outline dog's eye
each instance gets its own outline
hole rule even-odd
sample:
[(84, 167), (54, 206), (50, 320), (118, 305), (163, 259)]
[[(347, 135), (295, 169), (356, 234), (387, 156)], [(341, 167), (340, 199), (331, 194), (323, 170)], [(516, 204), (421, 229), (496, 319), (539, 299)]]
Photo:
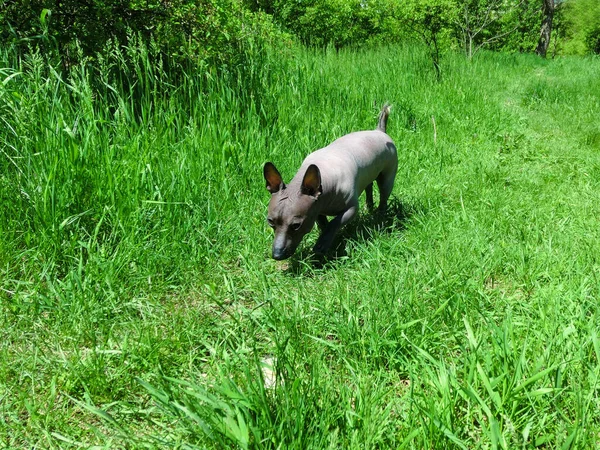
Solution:
[(268, 218), (267, 220), (268, 224), (271, 228), (275, 228), (275, 223), (272, 219)]
[(294, 231), (298, 231), (302, 224), (303, 223), (294, 223), (290, 225), (290, 228)]

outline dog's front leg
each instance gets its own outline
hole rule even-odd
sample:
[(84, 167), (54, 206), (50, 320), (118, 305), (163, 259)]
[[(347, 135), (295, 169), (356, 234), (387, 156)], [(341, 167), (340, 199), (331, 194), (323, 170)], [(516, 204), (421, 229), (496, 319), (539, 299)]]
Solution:
[(319, 215), (317, 218), (317, 224), (321, 233), (323, 233), (327, 227), (329, 223), (327, 217), (323, 215)]
[(318, 254), (323, 254), (327, 252), (331, 246), (338, 230), (355, 217), (358, 211), (358, 204), (353, 204), (343, 212), (339, 214), (329, 222), (314, 246), (313, 251)]

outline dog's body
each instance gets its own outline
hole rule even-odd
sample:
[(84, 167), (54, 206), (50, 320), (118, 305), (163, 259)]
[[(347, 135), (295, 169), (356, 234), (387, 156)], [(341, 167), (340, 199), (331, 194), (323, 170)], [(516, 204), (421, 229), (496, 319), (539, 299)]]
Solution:
[[(339, 228), (355, 217), (358, 211), (358, 198), (365, 189), (369, 208), (373, 207), (372, 187), (373, 181), (377, 182), (380, 194), (379, 210), (385, 210), (393, 186), (398, 164), (396, 148), (392, 140), (386, 133), (386, 126), (389, 113), (389, 106), (385, 105), (380, 114), (377, 130), (355, 132), (341, 137), (326, 147), (316, 151), (307, 156), (296, 175), (289, 184), (285, 185), (281, 176), (272, 163), (266, 163), (264, 167), (264, 175), (271, 198), (268, 210), (268, 223), (275, 231), (275, 239), (273, 245), (273, 258), (278, 260), (285, 259), (292, 255), (304, 236), (317, 222), (322, 232), (314, 248), (316, 253), (324, 253), (329, 249)], [(328, 223), (326, 216), (336, 216)]]

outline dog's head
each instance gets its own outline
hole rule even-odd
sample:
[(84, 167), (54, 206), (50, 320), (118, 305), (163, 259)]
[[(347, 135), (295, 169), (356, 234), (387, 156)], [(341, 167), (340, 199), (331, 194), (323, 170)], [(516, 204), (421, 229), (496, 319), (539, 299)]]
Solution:
[(320, 169), (315, 165), (310, 165), (305, 172), (300, 184), (293, 182), (286, 186), (279, 172), (273, 164), (269, 162), (264, 165), (264, 175), (267, 190), (271, 193), (271, 197), (268, 208), (267, 220), (270, 227), (274, 229), (275, 235), (272, 251), (272, 257), (277, 260), (282, 260), (290, 257), (294, 252), (303, 238), (313, 227), (318, 215), (318, 211), (315, 205), (322, 191)]

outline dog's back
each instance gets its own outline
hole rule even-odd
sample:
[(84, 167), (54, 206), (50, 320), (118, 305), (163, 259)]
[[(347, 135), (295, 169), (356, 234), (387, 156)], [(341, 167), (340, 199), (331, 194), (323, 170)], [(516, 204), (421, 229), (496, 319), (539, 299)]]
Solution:
[(392, 140), (385, 132), (377, 130), (355, 132), (341, 137), (326, 147), (316, 151), (307, 156), (298, 173), (303, 173), (303, 170), (312, 164), (318, 165), (322, 173), (323, 187), (324, 192), (328, 190), (327, 182), (332, 181), (336, 185), (331, 187), (334, 191), (339, 192), (346, 189), (346, 195), (353, 195), (360, 196), (368, 184), (374, 181), (380, 173), (391, 170), (395, 173), (397, 165), (397, 153), (396, 148)]

